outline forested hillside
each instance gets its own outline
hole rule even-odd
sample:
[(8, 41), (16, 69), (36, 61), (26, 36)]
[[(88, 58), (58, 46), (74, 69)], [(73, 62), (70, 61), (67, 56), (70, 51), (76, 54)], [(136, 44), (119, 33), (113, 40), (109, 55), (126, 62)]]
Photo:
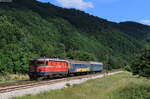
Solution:
[(71, 9), (60, 8), (49, 3), (42, 3), (35, 0), (13, 0), (13, 3), (0, 3), (0, 73), (4, 73), (7, 72), (12, 73), (16, 73), (20, 72), (22, 73), (26, 73), (28, 68), (28, 60), (33, 57), (38, 57), (42, 55), (51, 56), (59, 56), (62, 58), (69, 58), (81, 60), (93, 60), (98, 61), (109, 62), (113, 68), (118, 68), (127, 64), (130, 59), (130, 57), (140, 49), (144, 47), (145, 44), (149, 45), (150, 39), (150, 26), (148, 26), (134, 22), (126, 22), (120, 23), (110, 22), (104, 19), (94, 16), (88, 14), (82, 11)]

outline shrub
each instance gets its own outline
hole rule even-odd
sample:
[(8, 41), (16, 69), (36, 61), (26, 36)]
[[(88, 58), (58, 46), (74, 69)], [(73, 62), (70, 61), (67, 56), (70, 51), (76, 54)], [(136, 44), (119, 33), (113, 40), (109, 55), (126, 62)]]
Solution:
[(144, 49), (141, 53), (142, 54), (137, 55), (131, 65), (131, 69), (134, 75), (137, 75), (145, 77), (150, 78), (150, 48), (146, 48), (148, 49)]

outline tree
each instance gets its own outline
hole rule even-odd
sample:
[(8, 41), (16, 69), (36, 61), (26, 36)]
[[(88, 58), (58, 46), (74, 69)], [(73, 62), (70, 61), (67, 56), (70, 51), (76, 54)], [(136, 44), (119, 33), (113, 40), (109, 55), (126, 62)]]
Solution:
[(136, 75), (137, 75), (145, 77), (150, 78), (150, 48), (147, 48), (143, 50), (141, 54), (137, 55), (131, 65), (131, 70), (135, 76)]
[(67, 57), (71, 59), (75, 59), (83, 61), (95, 61), (97, 59), (91, 54), (86, 52), (76, 51), (72, 51), (68, 53), (67, 56)]

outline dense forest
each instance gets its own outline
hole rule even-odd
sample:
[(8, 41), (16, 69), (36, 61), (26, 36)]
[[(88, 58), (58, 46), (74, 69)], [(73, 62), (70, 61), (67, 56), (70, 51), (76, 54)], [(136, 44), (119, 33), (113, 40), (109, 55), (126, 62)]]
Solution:
[(34, 0), (14, 0), (10, 3), (0, 3), (0, 74), (9, 73), (24, 73), (28, 72), (28, 62), (30, 58), (44, 56), (44, 55), (49, 56), (59, 56), (62, 58), (67, 58), (81, 60), (86, 60), (101, 61), (105, 63), (109, 63), (112, 68), (119, 68), (128, 64), (132, 58), (133, 55), (146, 46), (149, 46), (150, 40), (150, 26), (149, 26), (134, 22), (125, 22), (119, 23), (111, 22), (105, 19), (100, 18), (75, 9), (67, 9), (58, 7), (53, 5), (49, 3), (42, 3), (38, 1)]

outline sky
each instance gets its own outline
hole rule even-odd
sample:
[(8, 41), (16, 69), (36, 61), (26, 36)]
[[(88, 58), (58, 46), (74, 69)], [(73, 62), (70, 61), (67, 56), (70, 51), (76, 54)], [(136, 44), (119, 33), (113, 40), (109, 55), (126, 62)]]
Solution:
[(81, 10), (98, 17), (106, 19), (110, 21), (119, 22), (128, 21), (132, 21), (139, 22), (145, 24), (150, 25), (150, 0), (37, 0), (40, 1), (45, 2), (49, 2), (57, 6), (63, 7), (66, 8), (73, 8)]

